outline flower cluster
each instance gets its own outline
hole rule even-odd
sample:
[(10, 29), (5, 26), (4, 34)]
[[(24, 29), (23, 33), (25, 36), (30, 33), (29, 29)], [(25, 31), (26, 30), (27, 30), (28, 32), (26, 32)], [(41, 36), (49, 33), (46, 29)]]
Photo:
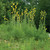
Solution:
[(45, 10), (40, 12), (41, 16), (41, 20), (43, 20), (43, 18), (45, 18), (47, 14)]
[(4, 16), (4, 20), (8, 20), (7, 21), (9, 20), (5, 17), (7, 16)]

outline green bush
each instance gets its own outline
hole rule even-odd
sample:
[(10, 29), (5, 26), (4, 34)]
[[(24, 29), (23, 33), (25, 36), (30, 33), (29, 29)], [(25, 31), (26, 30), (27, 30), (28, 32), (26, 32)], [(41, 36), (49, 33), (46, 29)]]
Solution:
[[(6, 25), (7, 24), (4, 24), (0, 25), (0, 32), (1, 30), (0, 34), (0, 38), (3, 39), (10, 40), (11, 38), (11, 37), (16, 40), (24, 39), (27, 38), (25, 39), (29, 38), (28, 39), (32, 37), (34, 37), (36, 41), (37, 40), (47, 40), (48, 38), (48, 34), (47, 34), (45, 29), (42, 28), (44, 27), (42, 27), (37, 30), (35, 26), (34, 27), (29, 25), (30, 24), (22, 23), (17, 23), (15, 24), (11, 22), (10, 23)], [(3, 32), (2, 33), (2, 31), (3, 31)], [(1, 38), (1, 36), (2, 36), (2, 37)]]

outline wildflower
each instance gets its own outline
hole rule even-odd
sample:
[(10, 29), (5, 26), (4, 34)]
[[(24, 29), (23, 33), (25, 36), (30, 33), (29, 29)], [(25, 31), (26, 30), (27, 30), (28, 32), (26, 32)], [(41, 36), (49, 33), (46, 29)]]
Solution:
[(11, 8), (13, 7), (12, 5)]
[(26, 11), (23, 12), (26, 13)]
[(19, 14), (18, 15), (19, 17)]
[(36, 9), (35, 7), (34, 9)]
[(15, 10), (13, 7), (13, 12)]
[(15, 13), (18, 14), (18, 11)]
[(8, 19), (6, 18), (3, 19), (8, 21)]
[(16, 8), (17, 8), (16, 4), (15, 7)]
[(23, 15), (23, 13), (20, 14)]
[(44, 11), (42, 11), (40, 12), (41, 16), (46, 16), (48, 14)]
[(29, 12), (32, 13), (32, 12), (33, 11)]
[(28, 11), (27, 7), (26, 10), (27, 11)]
[(15, 3), (12, 4), (15, 5)]
[(45, 17), (47, 15), (46, 11), (44, 10)]
[(37, 10), (33, 9), (33, 13), (37, 12), (35, 11)]
[(32, 9), (32, 10), (36, 12), (36, 8)]
[(43, 11), (41, 11), (40, 14), (43, 15)]
[(12, 12), (11, 12), (12, 14), (14, 13)]

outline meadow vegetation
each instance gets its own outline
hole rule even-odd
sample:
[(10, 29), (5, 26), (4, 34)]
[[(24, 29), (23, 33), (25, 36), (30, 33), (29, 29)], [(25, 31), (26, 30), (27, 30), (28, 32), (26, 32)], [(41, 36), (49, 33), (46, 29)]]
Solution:
[[(50, 39), (48, 39), (49, 38), (48, 35), (46, 31), (47, 29), (45, 24), (46, 15), (48, 14), (46, 12), (45, 10), (43, 11), (41, 10), (41, 12), (40, 12), (39, 28), (37, 29), (36, 24), (35, 25), (36, 7), (32, 8), (30, 10), (27, 9), (27, 7), (25, 7), (25, 9), (23, 10), (23, 9), (21, 9), (21, 7), (20, 8), (18, 8), (18, 5), (19, 3), (17, 2), (17, 3), (12, 3), (10, 7), (11, 7), (10, 10), (9, 9), (7, 13), (8, 13), (9, 18), (7, 18), (7, 16), (4, 14), (5, 11), (3, 13), (4, 16), (2, 16), (2, 14), (1, 15), (2, 17), (1, 18), (3, 18), (2, 20), (4, 21), (2, 24), (0, 24), (0, 50), (50, 50)], [(2, 9), (3, 10), (3, 9)], [(4, 9), (5, 10), (5, 9)], [(2, 13), (2, 12), (1, 13)], [(10, 16), (9, 15), (10, 15)]]

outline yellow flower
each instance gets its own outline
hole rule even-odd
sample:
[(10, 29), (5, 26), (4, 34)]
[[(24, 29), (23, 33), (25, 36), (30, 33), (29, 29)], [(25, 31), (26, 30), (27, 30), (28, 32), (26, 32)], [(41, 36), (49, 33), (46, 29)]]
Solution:
[(27, 11), (28, 11), (27, 7), (26, 10)]
[(36, 12), (36, 8), (31, 9), (34, 11), (32, 12)]
[(23, 15), (23, 13), (20, 14)]
[(11, 8), (13, 7), (12, 5)]
[(8, 21), (8, 19), (6, 18), (3, 19)]
[(35, 15), (34, 14), (34, 16), (35, 16)]
[(13, 12), (15, 10), (13, 7)]
[(18, 14), (18, 11), (15, 13)]
[(19, 17), (19, 14), (18, 15)]
[(15, 3), (12, 4), (15, 5)]
[(26, 13), (26, 11), (23, 12)]
[(48, 14), (44, 11), (42, 11), (40, 12), (41, 16), (46, 16)]
[(34, 9), (36, 9), (35, 7)]
[(33, 11), (29, 12), (32, 13), (32, 12)]
[(15, 7), (16, 8), (17, 8), (16, 4)]

